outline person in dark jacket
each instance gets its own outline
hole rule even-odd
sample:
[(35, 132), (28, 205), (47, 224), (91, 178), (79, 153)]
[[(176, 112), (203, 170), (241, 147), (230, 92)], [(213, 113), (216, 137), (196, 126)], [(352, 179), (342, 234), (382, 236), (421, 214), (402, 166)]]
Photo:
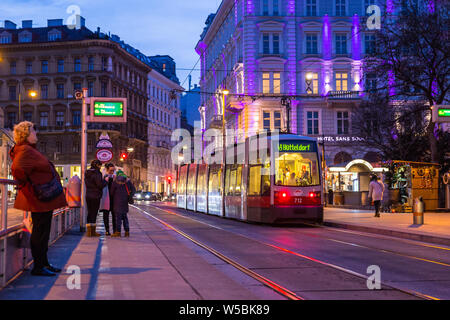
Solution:
[(113, 199), (111, 195), (111, 191), (113, 182), (115, 177), (115, 167), (113, 163), (109, 163), (105, 165), (106, 173), (104, 177), (105, 181), (107, 181), (107, 185), (106, 190), (104, 189), (100, 207), (103, 214), (103, 218), (106, 236), (112, 235), (110, 234), (109, 217), (111, 214), (112, 218), (113, 233), (117, 232), (116, 231), (116, 221), (113, 210)]
[(96, 232), (96, 222), (101, 200), (103, 193), (103, 188), (108, 184), (103, 178), (102, 173), (99, 171), (102, 165), (99, 160), (93, 160), (91, 163), (91, 168), (86, 171), (85, 175), (86, 197), (86, 202), (88, 211), (87, 224), (86, 226), (87, 230), (87, 237), (97, 237), (101, 235)]
[(125, 237), (129, 237), (129, 223), (128, 219), (127, 214), (129, 210), (129, 198), (133, 196), (136, 190), (132, 183), (124, 173), (123, 171), (119, 170), (113, 183), (111, 189), (111, 193), (113, 200), (113, 208), (114, 214), (116, 218), (116, 232), (111, 236), (116, 237), (121, 237), (121, 229), (122, 221), (124, 226), (125, 232)]
[(57, 181), (60, 181), (60, 177), (48, 159), (36, 149), (37, 137), (32, 123), (26, 121), (20, 123), (14, 127), (14, 138), (16, 145), (10, 152), (12, 163), (11, 171), (14, 178), (18, 183), (18, 190), (14, 204), (14, 208), (25, 211), (31, 212), (33, 224), (31, 239), (31, 251), (34, 261), (34, 266), (30, 274), (37, 276), (55, 276), (55, 273), (61, 272), (61, 269), (54, 267), (49, 263), (47, 255), (51, 226), (53, 215), (53, 210), (68, 206), (63, 192), (50, 201), (40, 201), (36, 195), (32, 185), (39, 185), (48, 183), (56, 177)]

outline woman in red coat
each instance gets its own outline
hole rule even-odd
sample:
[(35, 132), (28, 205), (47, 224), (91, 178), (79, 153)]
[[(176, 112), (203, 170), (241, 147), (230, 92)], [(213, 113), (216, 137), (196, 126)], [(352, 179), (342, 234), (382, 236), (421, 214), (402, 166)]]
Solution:
[(10, 155), (13, 162), (11, 169), (13, 177), (18, 183), (18, 190), (14, 206), (14, 208), (32, 213), (33, 228), (31, 238), (31, 249), (34, 262), (34, 267), (30, 274), (41, 276), (53, 276), (62, 270), (50, 265), (47, 258), (48, 244), (50, 233), (52, 220), (53, 210), (68, 206), (63, 192), (50, 201), (40, 201), (36, 195), (32, 185), (39, 185), (48, 183), (52, 181), (55, 175), (59, 182), (60, 177), (48, 159), (36, 149), (37, 138), (36, 133), (31, 122), (22, 122), (14, 127), (14, 139), (16, 143), (15, 147), (11, 150)]

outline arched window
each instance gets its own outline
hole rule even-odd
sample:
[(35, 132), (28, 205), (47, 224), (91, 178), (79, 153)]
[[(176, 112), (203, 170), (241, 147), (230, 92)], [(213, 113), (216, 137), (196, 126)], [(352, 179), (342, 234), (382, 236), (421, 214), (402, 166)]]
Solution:
[(352, 160), (352, 156), (346, 152), (339, 152), (334, 158), (334, 165), (337, 165), (347, 163), (351, 161)]
[(381, 161), (381, 157), (379, 153), (373, 152), (371, 151), (366, 153), (363, 159), (370, 163), (375, 163)]

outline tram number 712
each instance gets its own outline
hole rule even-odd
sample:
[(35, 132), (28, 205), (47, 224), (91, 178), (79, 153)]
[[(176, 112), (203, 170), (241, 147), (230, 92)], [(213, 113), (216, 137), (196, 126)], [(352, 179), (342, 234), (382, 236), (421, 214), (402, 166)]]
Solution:
[(302, 197), (297, 197), (295, 198), (294, 199), (294, 204), (302, 204)]

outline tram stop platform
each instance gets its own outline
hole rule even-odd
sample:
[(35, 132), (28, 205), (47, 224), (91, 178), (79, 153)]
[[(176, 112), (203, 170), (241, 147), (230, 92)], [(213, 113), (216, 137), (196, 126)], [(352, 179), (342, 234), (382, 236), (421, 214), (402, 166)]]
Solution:
[(418, 225), (414, 224), (412, 213), (380, 213), (381, 217), (379, 218), (374, 217), (374, 211), (331, 208), (325, 208), (324, 213), (324, 225), (327, 226), (386, 235), (395, 237), (445, 245), (450, 245), (450, 212), (424, 212), (424, 225)]
[[(75, 227), (49, 248), (49, 259), (52, 264), (63, 269), (62, 273), (54, 277), (35, 277), (26, 271), (0, 292), (0, 300), (225, 300), (246, 300), (250, 299), (277, 300), (283, 298), (255, 280), (241, 273), (236, 269), (182, 237), (175, 232), (156, 221), (152, 220), (141, 214), (134, 208), (130, 208), (129, 219), (131, 236), (127, 238), (113, 238), (104, 236), (104, 229), (96, 230), (103, 235), (99, 238), (88, 238)], [(80, 270), (79, 287), (76, 277), (76, 269)], [(104, 226), (102, 222), (97, 226)], [(100, 215), (98, 221), (102, 221)]]

